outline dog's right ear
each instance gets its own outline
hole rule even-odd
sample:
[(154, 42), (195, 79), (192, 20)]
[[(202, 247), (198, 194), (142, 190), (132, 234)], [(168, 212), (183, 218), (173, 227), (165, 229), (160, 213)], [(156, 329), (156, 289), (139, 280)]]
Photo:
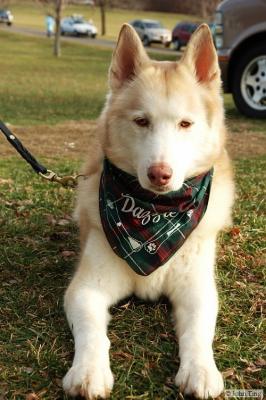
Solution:
[(109, 81), (111, 89), (114, 90), (121, 88), (125, 82), (132, 80), (138, 73), (141, 69), (143, 65), (149, 62), (149, 58), (135, 29), (128, 24), (123, 24), (119, 36), (117, 45), (115, 50), (113, 54), (112, 60), (109, 72)]

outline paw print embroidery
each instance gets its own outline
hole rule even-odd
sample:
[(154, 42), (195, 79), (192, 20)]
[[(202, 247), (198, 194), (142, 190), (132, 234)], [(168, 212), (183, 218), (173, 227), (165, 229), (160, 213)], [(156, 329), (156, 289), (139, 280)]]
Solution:
[(193, 213), (193, 210), (189, 210), (187, 213), (187, 215), (190, 219)]
[(157, 249), (157, 245), (154, 243), (152, 242), (148, 244), (146, 248), (149, 253), (155, 253)]

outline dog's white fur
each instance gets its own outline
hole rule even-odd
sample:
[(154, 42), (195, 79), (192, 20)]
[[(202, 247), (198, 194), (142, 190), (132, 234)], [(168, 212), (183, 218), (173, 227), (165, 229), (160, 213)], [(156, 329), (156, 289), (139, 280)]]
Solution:
[[(81, 182), (78, 195), (77, 210), (81, 233), (82, 254), (79, 266), (65, 296), (65, 310), (75, 341), (75, 354), (73, 364), (62, 382), (66, 392), (74, 396), (80, 394), (89, 399), (98, 397), (107, 398), (114, 383), (109, 361), (109, 351), (110, 343), (107, 337), (108, 308), (123, 298), (134, 293), (144, 299), (156, 299), (163, 294), (168, 296), (173, 305), (177, 335), (179, 343), (180, 366), (175, 381), (182, 392), (202, 398), (219, 396), (223, 389), (223, 379), (215, 364), (212, 348), (218, 305), (214, 274), (216, 236), (219, 230), (230, 224), (230, 216), (234, 190), (229, 159), (224, 147), (225, 137), (223, 106), (220, 90), (220, 74), (216, 54), (208, 27), (204, 24), (195, 32), (180, 62), (154, 62), (148, 58), (136, 33), (129, 25), (123, 25), (110, 69), (110, 92), (98, 126), (99, 144), (94, 144), (85, 169), (90, 178)], [(214, 175), (208, 208), (205, 216), (178, 252), (165, 265), (146, 277), (135, 274), (124, 261), (115, 255), (106, 239), (101, 226), (98, 208), (98, 190), (104, 156), (108, 157), (116, 166), (136, 176), (143, 187), (152, 190), (146, 171), (153, 163), (164, 162), (171, 166), (173, 175), (165, 190), (178, 190), (185, 179), (207, 171), (214, 165)], [(139, 127), (135, 120), (140, 117), (148, 119), (148, 127)], [(184, 129), (180, 121), (190, 121), (192, 125)]]

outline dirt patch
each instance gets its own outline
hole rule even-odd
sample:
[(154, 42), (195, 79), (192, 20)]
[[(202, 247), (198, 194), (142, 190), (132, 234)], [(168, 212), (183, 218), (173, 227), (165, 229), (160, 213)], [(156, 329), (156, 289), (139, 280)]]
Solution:
[(266, 135), (259, 133), (254, 133), (250, 131), (245, 131), (243, 132), (233, 132), (229, 134), (227, 147), (230, 155), (233, 159), (246, 158), (261, 156), (266, 154)]
[[(26, 127), (8, 126), (20, 140), (27, 149), (37, 158), (45, 157), (46, 158), (54, 158), (83, 159), (90, 141), (95, 134), (96, 121), (84, 121), (74, 122), (70, 121), (70, 122), (53, 126), (32, 126)], [(15, 155), (16, 151), (12, 147), (3, 137), (3, 142), (1, 139), (0, 152), (0, 158)]]
[[(85, 154), (90, 148), (89, 144), (95, 135), (96, 121), (86, 121), (70, 122), (53, 126), (16, 127), (14, 126), (9, 127), (18, 137), (34, 156), (38, 158), (65, 158), (70, 159), (83, 160)], [(266, 154), (266, 135), (259, 133), (255, 133), (250, 130), (244, 125), (240, 127), (238, 123), (237, 129), (229, 128), (230, 133), (228, 139), (228, 147), (231, 157), (235, 159), (249, 157), (261, 156)], [(9, 144), (3, 137), (0, 141), (0, 158), (8, 157), (16, 154), (15, 150)]]

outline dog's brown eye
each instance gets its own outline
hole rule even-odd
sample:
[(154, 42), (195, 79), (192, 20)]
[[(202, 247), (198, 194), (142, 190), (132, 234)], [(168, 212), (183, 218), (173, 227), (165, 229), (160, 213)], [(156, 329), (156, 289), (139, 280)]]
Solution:
[(190, 121), (182, 120), (179, 125), (181, 126), (179, 127), (185, 128), (189, 128), (192, 124)]
[(150, 125), (150, 121), (146, 118), (142, 117), (137, 117), (139, 118), (134, 119), (134, 121), (138, 126), (143, 127), (148, 127)]

